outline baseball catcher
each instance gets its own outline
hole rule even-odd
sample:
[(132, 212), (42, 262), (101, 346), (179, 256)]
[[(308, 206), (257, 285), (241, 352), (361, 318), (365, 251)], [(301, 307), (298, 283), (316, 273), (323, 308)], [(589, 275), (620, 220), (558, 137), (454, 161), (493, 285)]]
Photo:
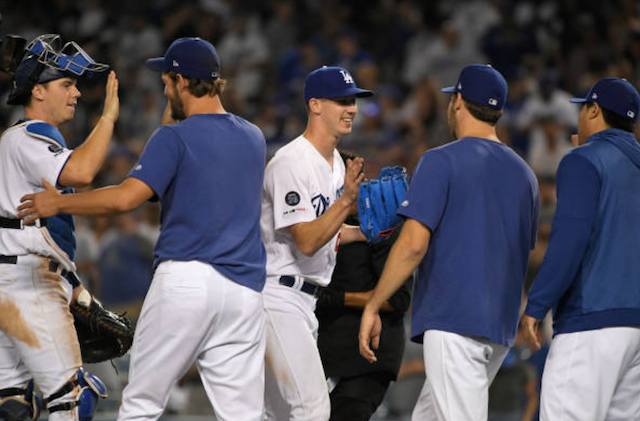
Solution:
[(360, 183), (358, 201), (358, 208), (361, 230), (365, 235), (369, 243), (376, 243), (385, 238), (389, 237), (401, 219), (396, 213), (398, 206), (403, 202), (408, 185), (408, 178), (406, 168), (398, 166), (382, 168), (379, 178)]

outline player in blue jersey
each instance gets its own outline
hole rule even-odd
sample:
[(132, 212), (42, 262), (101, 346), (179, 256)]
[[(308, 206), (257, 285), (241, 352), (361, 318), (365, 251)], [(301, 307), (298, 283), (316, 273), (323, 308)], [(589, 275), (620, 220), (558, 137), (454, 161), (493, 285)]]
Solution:
[(515, 338), (529, 252), (535, 246), (538, 211), (538, 185), (533, 172), (517, 154), (497, 138), (495, 127), (506, 101), (507, 85), (501, 74), (488, 65), (470, 65), (463, 69), (455, 86), (442, 90), (451, 94), (448, 110), (448, 120), (454, 142), (426, 152), (416, 169), (405, 199), (398, 211), (406, 220), (399, 237), (389, 255), (381, 279), (363, 313), (360, 334), (360, 352), (371, 362), (377, 361), (374, 351), (378, 346), (382, 327), (378, 313), (381, 306), (417, 267), (413, 298), (412, 339), (423, 344), (427, 380), (413, 414), (413, 420), (486, 421), (488, 412), (488, 389)]
[(558, 205), (554, 219), (550, 244), (542, 266), (531, 290), (522, 323), (531, 344), (536, 348), (541, 347), (534, 333), (538, 322), (553, 308), (554, 334), (543, 375), (541, 398), (541, 420), (569, 419), (574, 420), (634, 420), (640, 418), (640, 258), (640, 146), (633, 133), (640, 109), (640, 97), (636, 89), (624, 79), (604, 78), (596, 83), (585, 98), (575, 98), (572, 102), (583, 103), (579, 116), (577, 141), (581, 144), (562, 160), (557, 172)]
[(68, 148), (59, 127), (73, 119), (81, 94), (77, 87), (77, 79), (108, 69), (108, 65), (97, 63), (74, 42), (62, 43), (59, 35), (48, 34), (37, 37), (22, 51), (13, 75), (8, 104), (24, 107), (24, 118), (5, 131), (0, 140), (0, 418), (6, 420), (38, 416), (28, 385), (33, 378), (44, 395), (51, 421), (74, 421), (78, 419), (78, 405), (82, 417), (87, 411), (85, 395), (77, 385), (82, 363), (80, 347), (68, 305), (83, 292), (83, 303), (88, 305), (91, 299), (79, 283), (73, 262), (76, 246), (74, 219), (69, 215), (58, 215), (29, 226), (20, 220), (16, 210), (23, 195), (44, 190), (43, 179), (65, 191), (90, 184), (102, 166), (119, 112), (118, 82), (114, 71), (108, 77), (104, 110), (94, 129), (82, 145), (72, 150)]
[(220, 76), (220, 62), (215, 48), (208, 42), (198, 38), (181, 38), (172, 43), (164, 57), (147, 60), (147, 68), (161, 72), (172, 117), (179, 123), (161, 127), (151, 137), (138, 162), (122, 184), (76, 195), (61, 196), (51, 189), (41, 195), (25, 197), (24, 216), (37, 217), (61, 212), (90, 215), (102, 215), (133, 210), (148, 200), (159, 200), (161, 204), (161, 233), (155, 248), (155, 274), (138, 322), (132, 353), (129, 384), (124, 391), (118, 420), (155, 420), (161, 415), (167, 402), (171, 387), (195, 362), (218, 421), (260, 420), (263, 412), (265, 347), (263, 307), (261, 292), (265, 282), (265, 251), (260, 238), (261, 194), (266, 156), (265, 138), (256, 126), (224, 110), (220, 97), (226, 83)]

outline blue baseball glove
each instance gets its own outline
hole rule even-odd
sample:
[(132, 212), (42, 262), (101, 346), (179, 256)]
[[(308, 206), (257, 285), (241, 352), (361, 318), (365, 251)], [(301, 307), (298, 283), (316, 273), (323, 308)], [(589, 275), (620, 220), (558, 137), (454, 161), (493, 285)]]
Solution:
[(399, 205), (404, 199), (408, 185), (408, 177), (405, 167), (395, 166), (386, 167), (381, 170), (379, 179), (373, 179), (367, 182), (360, 183), (359, 189), (358, 208), (361, 230), (365, 235), (369, 243), (376, 243), (390, 236), (396, 226), (400, 223), (401, 219), (396, 213)]

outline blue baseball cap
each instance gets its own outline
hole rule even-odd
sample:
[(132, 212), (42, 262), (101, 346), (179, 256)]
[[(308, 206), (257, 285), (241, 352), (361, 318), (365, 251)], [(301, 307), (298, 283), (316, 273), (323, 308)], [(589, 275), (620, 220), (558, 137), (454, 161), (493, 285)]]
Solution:
[(506, 103), (507, 91), (507, 84), (502, 74), (489, 65), (477, 64), (472, 64), (463, 68), (459, 76), (457, 83), (453, 86), (441, 89), (442, 92), (449, 93), (461, 93), (462, 98), (479, 105), (498, 110), (503, 109)]
[(600, 80), (593, 85), (585, 98), (572, 98), (569, 102), (576, 103), (580, 103), (595, 102), (601, 107), (635, 123), (637, 119), (640, 108), (640, 96), (634, 86), (625, 79), (607, 77)]
[(187, 37), (178, 39), (171, 44), (167, 50), (164, 57), (154, 58), (146, 60), (146, 65), (149, 69), (162, 72), (171, 71), (190, 77), (205, 80), (213, 80), (219, 78), (221, 69), (219, 57), (215, 48), (212, 44), (207, 41), (197, 37)]
[(359, 97), (368, 97), (373, 95), (372, 91), (362, 89), (358, 88), (353, 77), (346, 69), (339, 67), (329, 67), (325, 66), (315, 70), (308, 74), (305, 80), (304, 87), (304, 98), (306, 104), (312, 98), (336, 98), (352, 96)]

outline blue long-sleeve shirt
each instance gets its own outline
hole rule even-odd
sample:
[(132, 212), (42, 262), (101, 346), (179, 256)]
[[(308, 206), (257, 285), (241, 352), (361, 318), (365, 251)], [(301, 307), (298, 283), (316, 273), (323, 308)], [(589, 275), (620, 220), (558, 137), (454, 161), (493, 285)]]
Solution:
[(565, 333), (595, 329), (608, 326), (640, 325), (640, 260), (636, 256), (640, 244), (640, 147), (632, 134), (619, 130), (609, 129), (592, 136), (584, 147), (575, 149), (562, 160), (557, 173), (557, 187), (558, 203), (549, 246), (545, 259), (531, 291), (525, 314), (542, 319), (549, 309), (554, 309), (554, 333)]

